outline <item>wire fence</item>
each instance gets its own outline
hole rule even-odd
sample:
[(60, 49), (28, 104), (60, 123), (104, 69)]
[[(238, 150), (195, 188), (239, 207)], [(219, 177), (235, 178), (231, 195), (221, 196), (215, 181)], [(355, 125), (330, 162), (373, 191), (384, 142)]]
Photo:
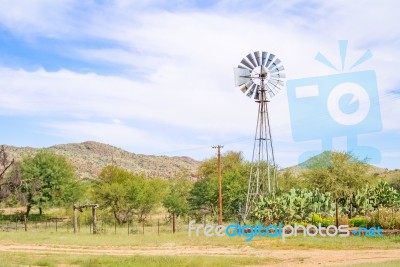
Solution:
[[(140, 222), (136, 220), (128, 221), (124, 223), (118, 223), (115, 219), (112, 223), (109, 219), (105, 220), (98, 216), (95, 231), (93, 228), (93, 220), (78, 220), (77, 229), (77, 233), (88, 234), (94, 233), (99, 234), (137, 235), (171, 233), (173, 233), (173, 224), (171, 221), (163, 219), (153, 219)], [(47, 232), (74, 233), (73, 219), (69, 217), (54, 217), (37, 219), (31, 221), (23, 216), (15, 216), (11, 219), (0, 219), (0, 231), (13, 232)], [(187, 231), (187, 222), (183, 220), (177, 220), (175, 227), (175, 231), (178, 232)]]

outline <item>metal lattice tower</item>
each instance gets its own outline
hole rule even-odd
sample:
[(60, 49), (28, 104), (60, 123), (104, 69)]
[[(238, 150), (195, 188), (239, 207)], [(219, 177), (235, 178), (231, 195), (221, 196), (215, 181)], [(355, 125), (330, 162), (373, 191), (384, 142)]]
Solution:
[(253, 98), (258, 105), (258, 112), (252, 159), (252, 165), (249, 179), (246, 206), (243, 214), (243, 218), (247, 218), (253, 209), (254, 202), (265, 195), (276, 191), (277, 187), (276, 167), (274, 153), (268, 109), (269, 98), (272, 98), (284, 85), (283, 78), (285, 78), (284, 67), (280, 65), (281, 61), (273, 54), (266, 52), (257, 51), (249, 54), (242, 60), (237, 68), (234, 68), (235, 80), (235, 85), (239, 87), (248, 97)]

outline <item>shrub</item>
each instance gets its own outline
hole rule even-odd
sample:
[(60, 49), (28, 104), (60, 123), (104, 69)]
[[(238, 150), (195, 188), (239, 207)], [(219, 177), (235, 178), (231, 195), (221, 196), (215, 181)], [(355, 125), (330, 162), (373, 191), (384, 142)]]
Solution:
[(318, 226), (319, 223), (321, 223), (321, 226), (326, 227), (333, 224), (334, 221), (332, 219), (328, 218), (323, 218), (319, 215), (315, 213), (311, 216), (311, 218), (310, 220), (312, 225)]
[(352, 227), (367, 227), (367, 220), (365, 218), (359, 217), (354, 217), (356, 218), (351, 218), (349, 221), (349, 225)]
[(400, 215), (398, 212), (394, 212), (392, 209), (386, 208), (381, 208), (383, 209), (373, 211), (369, 220), (368, 221), (368, 227), (378, 227), (378, 226), (384, 229), (400, 229)]

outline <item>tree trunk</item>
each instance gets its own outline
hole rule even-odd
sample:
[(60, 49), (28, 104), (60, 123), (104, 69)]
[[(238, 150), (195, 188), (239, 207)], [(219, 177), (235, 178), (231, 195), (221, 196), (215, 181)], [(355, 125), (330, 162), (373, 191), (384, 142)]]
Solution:
[(42, 207), (39, 207), (39, 214), (41, 217), (42, 213)]
[(28, 215), (24, 214), (24, 222), (25, 232), (27, 232), (27, 216)]
[(118, 221), (119, 226), (122, 222), (122, 221), (119, 217), (117, 213), (118, 212), (114, 212), (114, 217), (116, 221), (117, 223)]
[(377, 209), (378, 221), (378, 227), (380, 224), (380, 211), (379, 204)]
[(352, 203), (350, 203), (349, 212), (349, 219), (353, 218), (352, 217), (352, 207), (353, 209)]
[(175, 225), (176, 221), (175, 223), (176, 216), (174, 212), (172, 215), (173, 216), (172, 220), (173, 218), (173, 233), (177, 232), (176, 231), (176, 223)]
[(28, 217), (31, 209), (31, 205), (27, 205), (26, 216)]
[(339, 199), (335, 198), (335, 203), (336, 219), (336, 225), (337, 229), (339, 225), (339, 215), (338, 204), (338, 200)]

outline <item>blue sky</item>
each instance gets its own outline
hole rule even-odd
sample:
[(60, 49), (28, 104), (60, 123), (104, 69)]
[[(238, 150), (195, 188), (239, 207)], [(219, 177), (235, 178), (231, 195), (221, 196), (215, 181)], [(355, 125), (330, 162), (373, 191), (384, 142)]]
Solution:
[[(382, 129), (371, 133), (361, 133), (357, 138), (360, 145), (374, 147), (380, 151), (381, 159), (377, 165), (388, 168), (400, 168), (399, 118), (400, 114), (400, 78), (398, 74), (400, 53), (400, 30), (397, 26), (399, 5), (398, 1), (303, 1), (299, 0), (277, 1), (162, 1), (140, 0), (136, 1), (22, 0), (2, 0), (0, 6), (0, 143), (18, 146), (46, 147), (57, 144), (91, 140), (107, 143), (135, 153), (163, 155), (186, 155), (200, 160), (213, 156), (215, 152), (210, 146), (217, 144), (225, 145), (224, 150), (241, 150), (246, 158), (250, 158), (258, 106), (234, 87), (232, 69), (249, 53), (258, 50), (271, 51), (281, 59), (286, 69), (287, 81), (292, 80), (368, 70), (375, 71), (379, 98), (370, 101), (370, 105), (378, 105), (382, 122)], [(291, 125), (287, 92), (284, 90), (270, 102), (271, 123), (277, 162), (282, 167), (297, 164), (300, 155), (307, 151), (321, 149), (321, 140), (294, 141)], [(341, 66), (337, 40), (348, 40), (345, 71), (335, 71), (315, 60), (316, 53), (321, 52), (336, 66)], [(369, 49), (374, 57), (351, 70), (347, 68)], [(334, 137), (333, 146), (334, 150), (345, 150), (347, 136)], [(314, 117), (316, 126), (321, 118), (314, 114), (304, 114), (305, 118)], [(359, 98), (361, 104), (367, 100)]]

